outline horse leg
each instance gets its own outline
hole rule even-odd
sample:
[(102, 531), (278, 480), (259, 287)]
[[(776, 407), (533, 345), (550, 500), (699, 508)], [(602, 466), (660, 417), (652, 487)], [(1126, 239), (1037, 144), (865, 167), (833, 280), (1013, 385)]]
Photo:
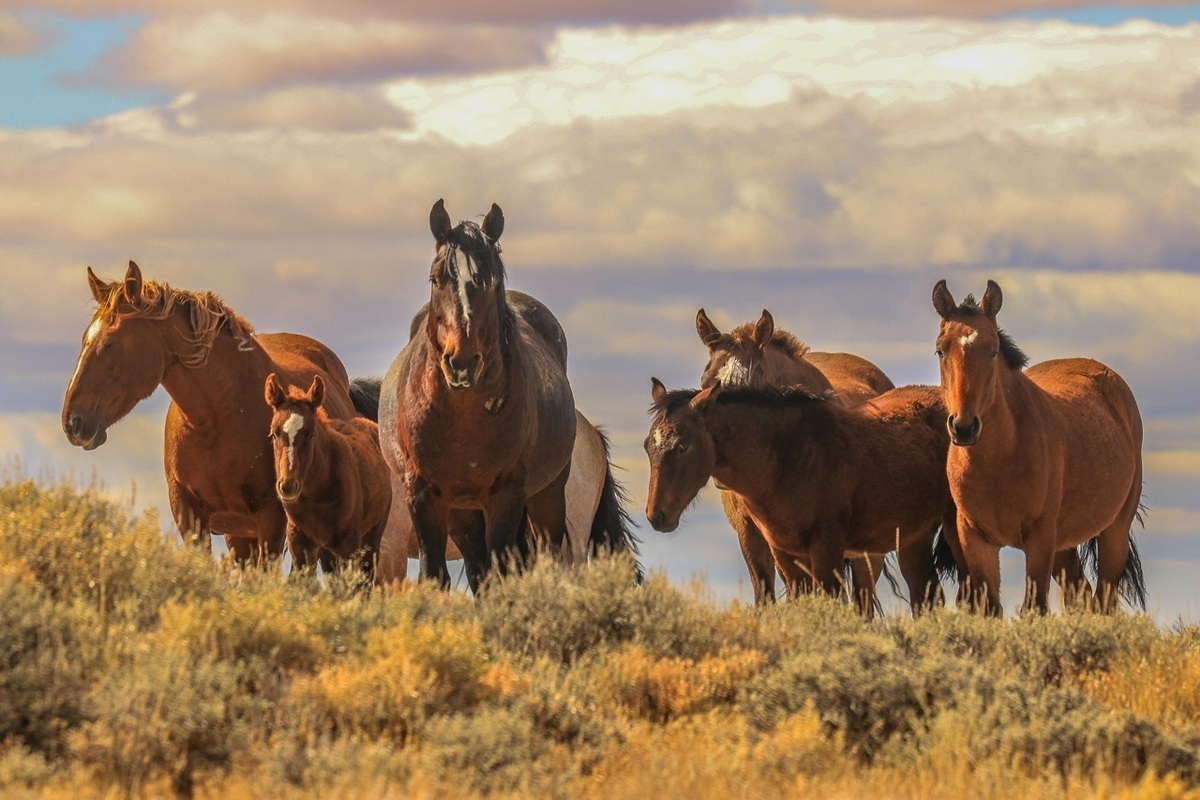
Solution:
[[(518, 557), (519, 534), (526, 511), (526, 498), (519, 482), (493, 494), (491, 507), (485, 512), (486, 524), (486, 563), (489, 567), (494, 563), (506, 575), (510, 559)], [(558, 525), (559, 537), (557, 545), (561, 546), (562, 536), (565, 531), (565, 506), (549, 501), (556, 509), (555, 513), (562, 514), (546, 524)], [(561, 504), (561, 484), (558, 496)]]
[(1114, 522), (1100, 532), (1098, 545), (1096, 599), (1098, 608), (1105, 613), (1113, 613), (1119, 605), (1119, 587), (1129, 559), (1131, 538), (1131, 528), (1138, 511), (1142, 487), (1142, 468), (1139, 460), (1129, 496)]
[(1077, 548), (1072, 547), (1065, 550), (1058, 551), (1055, 555), (1053, 563), (1053, 577), (1058, 583), (1062, 593), (1064, 605), (1073, 608), (1083, 608), (1089, 603), (1092, 595), (1092, 588), (1084, 572), (1083, 567)]
[[(449, 589), (451, 584), (446, 562), (447, 532), (446, 528), (448, 509), (434, 496), (432, 487), (419, 475), (408, 478), (406, 485), (409, 512), (417, 535), (419, 546), (419, 573), (421, 580), (436, 580), (442, 589)], [(459, 542), (460, 549), (464, 546)]]
[(789, 599), (794, 600), (802, 595), (811, 593), (813, 589), (812, 577), (809, 569), (807, 556), (799, 557), (790, 554), (771, 546), (771, 551), (780, 574), (783, 580), (786, 593)]
[(915, 619), (923, 611), (944, 605), (944, 597), (933, 558), (932, 548), (933, 530), (929, 536), (922, 537), (900, 548), (897, 552), (900, 570), (909, 592), (911, 612)]
[(959, 514), (957, 522), (958, 536), (968, 573), (967, 592), (972, 609), (993, 616), (1003, 616), (1003, 611), (999, 596), (1000, 572), (999, 546), (990, 543), (984, 539), (982, 533)]
[(486, 537), (486, 518), (484, 513), (474, 509), (452, 509), (448, 512), (447, 520), (450, 536), (462, 554), (469, 587), (474, 595), (479, 593), (487, 576), (491, 563)]
[(845, 589), (845, 581), (843, 571), (845, 535), (836, 535), (826, 532), (820, 532), (811, 539), (809, 553), (811, 573), (816, 586), (830, 597), (841, 597)]
[(573, 563), (572, 553), (563, 547), (566, 534), (566, 487), (570, 472), (571, 465), (569, 461), (560, 474), (539, 492), (527, 498), (525, 507), (539, 550), (547, 549), (557, 558), (568, 563)]
[(876, 586), (883, 569), (883, 555), (863, 553), (849, 558), (850, 566), (851, 586), (855, 604), (860, 614), (869, 620), (873, 619), (876, 602)]
[(739, 543), (752, 583), (756, 606), (776, 602), (775, 585), (776, 559), (762, 533), (749, 515), (743, 509), (737, 495), (728, 491), (721, 491), (721, 497), (726, 516), (738, 536)]
[(1022, 612), (1035, 611), (1043, 615), (1049, 612), (1048, 594), (1056, 553), (1055, 543), (1057, 532), (1055, 519), (1048, 514), (1032, 524), (1025, 538), (1023, 550), (1025, 554), (1026, 572), (1025, 600)]
[(247, 566), (256, 559), (258, 539), (249, 537), (226, 535), (225, 539), (228, 550), (235, 563), (240, 566)]
[(186, 497), (183, 489), (176, 482), (169, 485), (169, 505), (183, 541), (212, 552), (212, 534), (209, 522), (209, 516), (201, 511), (198, 505), (190, 497)]

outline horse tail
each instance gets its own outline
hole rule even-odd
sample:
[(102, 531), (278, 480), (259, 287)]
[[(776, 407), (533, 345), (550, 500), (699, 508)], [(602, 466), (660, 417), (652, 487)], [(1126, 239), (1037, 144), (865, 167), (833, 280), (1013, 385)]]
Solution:
[[(876, 584), (881, 577), (888, 584), (894, 597), (903, 599), (903, 594), (892, 568), (892, 562), (895, 557), (893, 553), (886, 553), (883, 558), (879, 575), (875, 576)], [(853, 559), (844, 557), (842, 574), (844, 585), (853, 588), (852, 595), (863, 588), (853, 584)], [(885, 612), (878, 592), (873, 592), (873, 609), (876, 615), (881, 615)]]
[(600, 500), (593, 521), (589, 537), (589, 552), (593, 556), (603, 551), (618, 552), (628, 552), (634, 556), (638, 583), (642, 581), (644, 574), (641, 564), (636, 560), (639, 550), (639, 540), (632, 530), (635, 524), (625, 507), (628, 502), (627, 490), (614, 478), (612, 463), (609, 457), (610, 447), (607, 437), (599, 430), (604, 447), (607, 465)]
[(953, 551), (946, 536), (944, 527), (940, 525), (935, 537), (933, 547), (933, 558), (934, 568), (939, 582), (949, 579), (957, 582), (959, 578), (959, 566), (954, 557)]
[(349, 383), (349, 394), (354, 407), (361, 415), (374, 422), (378, 422), (382, 379), (378, 378), (368, 378), (356, 377)]

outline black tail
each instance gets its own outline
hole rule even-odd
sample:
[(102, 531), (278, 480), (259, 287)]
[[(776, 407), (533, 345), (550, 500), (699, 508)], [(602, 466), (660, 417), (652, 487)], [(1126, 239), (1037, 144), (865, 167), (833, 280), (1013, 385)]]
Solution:
[(378, 422), (381, 387), (382, 380), (378, 378), (354, 378), (349, 384), (349, 392), (354, 407), (361, 415), (374, 422)]
[[(872, 576), (875, 580), (877, 588), (880, 577), (886, 581), (895, 597), (903, 599), (902, 593), (891, 567), (891, 563), (894, 558), (893, 552), (884, 555), (879, 575)], [(854, 584), (852, 571), (853, 559), (844, 557), (842, 569), (842, 578), (844, 587), (851, 587), (851, 598), (856, 593), (861, 591), (865, 588)], [(873, 594), (873, 609), (875, 614), (882, 615), (884, 611), (879, 594), (877, 590)]]
[(956, 582), (960, 581), (959, 566), (954, 557), (953, 551), (946, 537), (944, 527), (940, 527), (935, 536), (933, 547), (933, 563), (939, 582), (949, 579)]
[[(1118, 595), (1131, 606), (1146, 610), (1146, 590), (1144, 574), (1139, 552), (1131, 530), (1129, 538), (1129, 548), (1125, 568), (1117, 584)], [(1094, 537), (1078, 546), (1078, 551), (1082, 565), (1086, 572), (1095, 578), (1098, 559), (1099, 537)], [(1149, 510), (1144, 504), (1140, 503), (1134, 517), (1144, 530), (1144, 514)]]
[(621, 552), (628, 552), (635, 556), (638, 583), (642, 580), (644, 573), (636, 557), (639, 553), (639, 540), (632, 531), (635, 524), (625, 508), (628, 498), (624, 489), (613, 475), (613, 468), (609, 456), (609, 442), (603, 431), (599, 431), (605, 450), (607, 465), (604, 483), (599, 504), (594, 517), (589, 537), (589, 552), (593, 556), (602, 551)]

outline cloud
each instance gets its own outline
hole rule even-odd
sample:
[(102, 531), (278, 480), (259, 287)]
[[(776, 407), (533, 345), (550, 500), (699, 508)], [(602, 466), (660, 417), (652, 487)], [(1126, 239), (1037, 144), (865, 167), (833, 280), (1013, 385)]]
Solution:
[(348, 20), (341, 17), (301, 16), (277, 12), (252, 17), (221, 11), (194, 16), (173, 16), (151, 20), (134, 33), (129, 43), (106, 55), (103, 61), (121, 83), (150, 84), (182, 91), (212, 89), (243, 89), (311, 81), (363, 82), (393, 75), (483, 71), (535, 64), (542, 59), (548, 33), (538, 28), (521, 29), (507, 26), (422, 24), (384, 19)]
[(21, 20), (8, 14), (0, 13), (0, 57), (18, 57), (27, 55), (33, 52), (39, 46), (39, 35)]
[[(903, 0), (792, 0), (791, 7), (819, 13), (868, 17), (921, 17), (925, 16), (985, 18), (1032, 12), (1040, 13), (1100, 8), (1137, 8), (1144, 5), (1136, 0), (1122, 0), (1103, 2), (1092, 0), (981, 0), (977, 2), (963, 3), (956, 0), (918, 0), (914, 3)], [(1165, 7), (1189, 5), (1189, 0), (1167, 0), (1154, 5)]]
[(410, 123), (408, 115), (386, 100), (381, 90), (374, 86), (358, 90), (328, 86), (301, 86), (260, 92), (185, 94), (170, 105), (174, 120), (182, 130), (225, 131), (248, 131), (269, 129), (331, 133), (407, 128)]

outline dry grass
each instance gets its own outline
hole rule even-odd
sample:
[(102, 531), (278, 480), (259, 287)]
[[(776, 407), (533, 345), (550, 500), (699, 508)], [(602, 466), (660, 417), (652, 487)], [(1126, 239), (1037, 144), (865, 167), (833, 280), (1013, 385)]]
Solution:
[(241, 572), (165, 541), (153, 516), (131, 519), (122, 509), (88, 492), (25, 481), (0, 485), (0, 791), (3, 797), (147, 796), (254, 797), (691, 797), (797, 796), (905, 798), (1200, 797), (1200, 629), (1161, 630), (1144, 617), (1071, 614), (1000, 622), (944, 610), (915, 621), (896, 617), (865, 623), (844, 605), (816, 598), (772, 608), (716, 607), (698, 586), (680, 590), (657, 575), (635, 586), (631, 563), (614, 558), (571, 572), (544, 562), (527, 575), (497, 584), (479, 601), (413, 586), (401, 592), (370, 591), (347, 580)]

